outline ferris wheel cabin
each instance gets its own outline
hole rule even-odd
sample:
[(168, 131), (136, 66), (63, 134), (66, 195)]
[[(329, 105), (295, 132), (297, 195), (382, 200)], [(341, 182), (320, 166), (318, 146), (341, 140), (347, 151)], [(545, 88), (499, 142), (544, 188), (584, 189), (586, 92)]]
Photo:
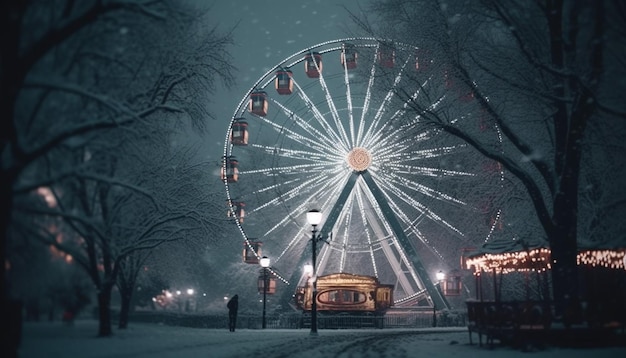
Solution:
[(305, 65), (305, 72), (309, 78), (317, 78), (321, 75), (323, 65), (322, 60), (322, 55), (317, 52), (306, 54), (304, 63)]
[(257, 91), (259, 92), (254, 92), (250, 94), (249, 104), (248, 105), (248, 111), (256, 115), (263, 117), (267, 115), (268, 108), (267, 93), (263, 91)]
[(378, 62), (381, 66), (389, 68), (393, 68), (395, 65), (395, 50), (392, 46), (383, 44), (378, 48), (377, 55)]
[(464, 102), (468, 102), (470, 101), (475, 97), (471, 89), (467, 90), (463, 88), (463, 83), (454, 77), (454, 75), (450, 69), (446, 69), (444, 72), (444, 77), (445, 85), (447, 90), (454, 91), (458, 96), (459, 100)]
[(242, 145), (244, 146), (248, 144), (248, 128), (247, 130), (248, 124), (244, 118), (236, 118), (233, 123), (231, 131), (230, 140), (233, 145)]
[(251, 264), (260, 264), (259, 258), (262, 252), (261, 250), (262, 242), (254, 241), (248, 242), (250, 243), (244, 242), (243, 245), (243, 259), (244, 263)]
[(340, 58), (342, 66), (349, 70), (349, 69), (353, 69), (357, 67), (358, 53), (354, 45), (346, 43), (342, 45), (342, 50)]
[(225, 180), (230, 183), (238, 182), (238, 176), (239, 172), (238, 167), (238, 160), (234, 156), (230, 156), (224, 160), (221, 171), (221, 178), (223, 181)]
[(429, 55), (427, 50), (421, 48), (417, 48), (414, 53), (415, 61), (415, 70), (420, 71), (424, 71), (428, 69), (433, 62), (432, 56)]
[(227, 216), (230, 217), (235, 217), (239, 223), (243, 223), (244, 222), (245, 212), (245, 208), (246, 204), (244, 202), (234, 201), (228, 201), (227, 204), (229, 206), (229, 210), (227, 212)]
[(281, 69), (276, 72), (275, 84), (275, 88), (280, 95), (289, 95), (293, 93), (293, 86), (292, 71), (286, 70)]

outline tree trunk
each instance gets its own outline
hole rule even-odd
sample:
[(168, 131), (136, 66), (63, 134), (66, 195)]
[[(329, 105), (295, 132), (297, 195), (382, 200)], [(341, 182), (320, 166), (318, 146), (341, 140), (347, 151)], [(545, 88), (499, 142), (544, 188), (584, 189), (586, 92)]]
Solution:
[(550, 247), (551, 247), (552, 283), (556, 319), (566, 324), (569, 324), (580, 320), (580, 306), (578, 284), (577, 257), (576, 230), (567, 225), (558, 225), (556, 229), (557, 233), (551, 240)]
[(9, 288), (6, 281), (6, 268), (5, 264), (7, 257), (6, 246), (8, 242), (8, 234), (13, 204), (13, 199), (12, 192), (15, 175), (12, 171), (6, 171), (4, 170), (0, 172), (0, 231), (1, 238), (0, 247), (0, 280), (0, 325), (5, 335), (0, 341), (0, 351), (4, 357), (17, 357), (19, 347), (21, 342), (22, 326), (22, 302), (11, 298)]
[(103, 285), (104, 287), (99, 291), (97, 296), (98, 300), (99, 318), (99, 331), (98, 335), (101, 337), (107, 337), (112, 335), (111, 311), (110, 310), (112, 285)]
[(129, 315), (130, 311), (130, 307), (132, 295), (128, 293), (124, 292), (122, 292), (120, 296), (121, 298), (121, 306), (119, 318), (118, 328), (121, 329), (126, 329), (128, 325)]
[(556, 317), (566, 325), (581, 320), (578, 280), (577, 253), (578, 253), (577, 238), (578, 194), (580, 160), (581, 150), (579, 145), (571, 142), (578, 142), (580, 137), (571, 130), (568, 137), (569, 144), (565, 152), (567, 154), (564, 162), (564, 167), (559, 182), (559, 190), (555, 197), (553, 211), (554, 230), (550, 235), (551, 258), (553, 291)]
[(570, 127), (567, 138), (563, 170), (559, 182), (559, 189), (554, 201), (554, 213), (553, 218), (555, 230), (550, 236), (550, 241), (552, 260), (553, 285), (556, 317), (562, 317), (565, 325), (583, 320), (580, 304), (577, 258), (578, 248), (577, 241), (579, 182), (580, 168), (582, 151), (581, 144), (587, 121), (594, 111), (595, 105), (590, 94), (581, 89), (581, 93), (577, 96), (569, 123)]

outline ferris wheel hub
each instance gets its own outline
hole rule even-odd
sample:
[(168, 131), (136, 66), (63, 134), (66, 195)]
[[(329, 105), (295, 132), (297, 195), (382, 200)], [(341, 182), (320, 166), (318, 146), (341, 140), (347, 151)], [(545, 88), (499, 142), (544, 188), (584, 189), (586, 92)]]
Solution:
[(370, 152), (366, 149), (361, 147), (355, 147), (347, 154), (346, 160), (348, 164), (354, 171), (361, 172), (367, 170), (371, 163), (372, 159)]

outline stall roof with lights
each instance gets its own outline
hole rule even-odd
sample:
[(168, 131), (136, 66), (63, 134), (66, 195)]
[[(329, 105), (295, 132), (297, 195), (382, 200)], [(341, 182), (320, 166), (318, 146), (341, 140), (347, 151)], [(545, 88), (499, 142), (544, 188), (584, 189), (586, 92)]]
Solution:
[[(544, 271), (550, 269), (550, 249), (546, 240), (538, 239), (533, 240), (525, 239), (517, 239), (513, 240), (499, 240), (485, 244), (480, 248), (466, 255), (465, 262), (466, 268), (473, 269), (475, 274), (484, 271), (497, 271), (503, 273), (518, 271)], [(626, 269), (626, 244), (616, 240), (601, 243), (581, 241), (578, 246), (579, 252), (577, 256), (578, 265), (585, 265), (594, 267), (599, 266), (615, 269)]]

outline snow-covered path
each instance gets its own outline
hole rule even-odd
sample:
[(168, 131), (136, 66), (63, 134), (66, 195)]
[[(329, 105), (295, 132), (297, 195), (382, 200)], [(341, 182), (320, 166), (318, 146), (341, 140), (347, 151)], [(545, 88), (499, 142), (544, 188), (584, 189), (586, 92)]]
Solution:
[(378, 358), (425, 357), (429, 358), (444, 357), (467, 357), (510, 358), (531, 356), (535, 358), (551, 357), (581, 358), (626, 357), (626, 347), (583, 349), (559, 349), (553, 348), (527, 353), (503, 347), (487, 348), (469, 344), (469, 338), (466, 328), (329, 330), (320, 330), (317, 337), (311, 336), (308, 330), (269, 329), (265, 330), (239, 330), (233, 333), (223, 330), (165, 326), (152, 324), (131, 324), (128, 330), (116, 331), (114, 337), (96, 338), (97, 326), (96, 321), (77, 321), (74, 326), (64, 326), (60, 322), (24, 323), (20, 358), (53, 358), (57, 357), (102, 358), (118, 357), (137, 358), (187, 358), (202, 357), (219, 358), (252, 357), (275, 358), (330, 358), (365, 357)]

